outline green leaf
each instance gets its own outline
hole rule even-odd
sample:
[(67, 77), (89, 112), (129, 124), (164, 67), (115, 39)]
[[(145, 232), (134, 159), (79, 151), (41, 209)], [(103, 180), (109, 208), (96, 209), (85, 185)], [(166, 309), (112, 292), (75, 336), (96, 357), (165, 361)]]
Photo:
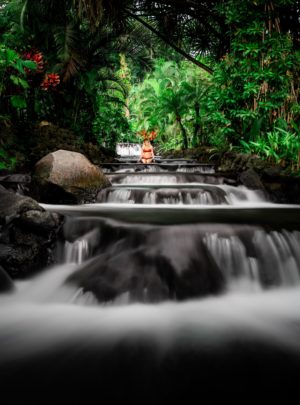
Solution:
[(14, 75), (10, 75), (10, 79), (14, 84), (18, 86), (19, 84), (19, 77)]
[(19, 83), (21, 87), (22, 85), (23, 89), (28, 89), (30, 87), (27, 81), (21, 78), (19, 78)]
[(19, 59), (18, 60), (14, 62), (13, 67), (21, 73), (24, 74), (24, 72), (23, 61)]
[(20, 59), (19, 58), (18, 54), (13, 50), (8, 48), (6, 50), (6, 56), (8, 63), (13, 63), (16, 59)]
[(17, 95), (13, 96), (11, 96), (10, 99), (11, 103), (14, 108), (19, 109), (26, 108), (27, 104), (25, 98), (21, 96)]
[(28, 89), (30, 87), (27, 81), (17, 76), (13, 75), (11, 75), (10, 78), (13, 83), (17, 86), (21, 86), (24, 89)]
[(27, 60), (23, 61), (23, 66), (29, 69), (36, 70), (37, 66), (36, 62), (30, 60)]

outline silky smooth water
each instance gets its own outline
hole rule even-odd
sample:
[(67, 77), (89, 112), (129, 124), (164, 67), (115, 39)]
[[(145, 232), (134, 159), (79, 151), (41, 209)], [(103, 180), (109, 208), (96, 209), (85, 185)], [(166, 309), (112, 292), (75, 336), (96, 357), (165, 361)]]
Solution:
[(163, 184), (151, 184), (148, 186), (140, 187), (135, 184), (118, 186), (105, 189), (100, 192), (97, 197), (97, 202), (106, 203), (124, 203), (157, 204), (173, 204), (202, 205), (239, 205), (245, 203), (266, 203), (263, 193), (259, 191), (250, 190), (243, 186), (235, 187), (227, 185), (194, 184), (187, 183), (174, 185), (161, 183)]
[(288, 402), (288, 394), (296, 391), (300, 369), (300, 206), (270, 204), (262, 193), (225, 184), (222, 177), (191, 173), (168, 173), (158, 174), (114, 174), (110, 176), (114, 187), (100, 192), (98, 203), (79, 206), (57, 206), (43, 205), (45, 209), (63, 213), (66, 217), (61, 239), (56, 248), (57, 263), (32, 279), (16, 282), (16, 291), (0, 295), (0, 378), (9, 385), (44, 386), (50, 389), (62, 382), (72, 383), (72, 399), (77, 388), (84, 387), (84, 396), (93, 388), (104, 398), (123, 400), (144, 398), (145, 393), (154, 400), (163, 399), (165, 404), (179, 398), (190, 401), (193, 393), (203, 399), (205, 394), (223, 400), (224, 394), (240, 392), (256, 398), (260, 389), (269, 399), (283, 397)]

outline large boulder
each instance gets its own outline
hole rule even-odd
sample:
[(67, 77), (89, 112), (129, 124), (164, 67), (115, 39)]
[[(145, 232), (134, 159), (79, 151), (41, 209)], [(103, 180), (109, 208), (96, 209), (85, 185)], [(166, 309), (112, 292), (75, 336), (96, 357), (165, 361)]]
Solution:
[(37, 162), (34, 172), (33, 181), (34, 185), (33, 190), (33, 196), (40, 201), (46, 203), (54, 203), (73, 204), (93, 201), (98, 191), (110, 185), (109, 181), (98, 167), (94, 165), (83, 155), (79, 153), (65, 150), (58, 150), (55, 152), (50, 153)]
[(9, 191), (0, 185), (0, 266), (12, 277), (22, 277), (41, 269), (53, 261), (53, 247), (57, 237), (58, 232), (62, 223), (62, 217), (58, 214), (46, 212), (36, 201), (31, 198), (22, 196)]
[(126, 296), (132, 302), (161, 302), (167, 300), (176, 300), (181, 301), (205, 296), (222, 292), (225, 284), (223, 275), (203, 244), (199, 248), (201, 253), (190, 260), (187, 266), (178, 271), (171, 261), (158, 253), (153, 256), (142, 250), (134, 250), (127, 252), (122, 252), (112, 257), (108, 254), (102, 254), (95, 257), (87, 263), (78, 271), (69, 277), (67, 281), (81, 288), (83, 292), (91, 292), (102, 303), (114, 300)]
[(67, 241), (72, 242), (90, 230), (89, 234), (93, 243), (89, 243), (93, 258), (83, 263), (79, 270), (74, 273), (67, 279), (67, 283), (81, 289), (81, 293), (90, 297), (92, 293), (101, 304), (110, 301), (152, 303), (173, 300), (181, 301), (221, 293), (225, 287), (225, 278), (220, 268), (195, 228), (178, 226), (171, 227), (127, 226), (112, 222), (100, 222), (100, 229), (96, 227), (97, 222), (93, 221), (86, 225), (83, 229), (77, 219), (72, 218), (65, 224), (64, 235)]

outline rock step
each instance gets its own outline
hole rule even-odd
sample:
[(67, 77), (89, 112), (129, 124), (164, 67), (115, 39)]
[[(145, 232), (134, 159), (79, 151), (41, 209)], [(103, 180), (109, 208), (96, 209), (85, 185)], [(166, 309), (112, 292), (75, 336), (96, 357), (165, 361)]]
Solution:
[(137, 190), (148, 190), (169, 189), (173, 189), (188, 190), (193, 189), (193, 190), (197, 189), (202, 190), (213, 190), (215, 189), (219, 186), (215, 184), (199, 183), (184, 183), (180, 184), (122, 184), (112, 185), (112, 186), (105, 189), (103, 190), (116, 190), (120, 189)]
[[(166, 159), (162, 158), (159, 156), (155, 156), (154, 159), (156, 163), (177, 163), (175, 162), (184, 163), (193, 163), (197, 164), (199, 163), (197, 160), (193, 159), (185, 159), (181, 158), (175, 159)], [(129, 156), (127, 157), (117, 158), (116, 160), (119, 162), (136, 163), (139, 158), (139, 156)]]
[[(153, 176), (151, 175), (158, 176), (178, 176), (182, 175), (187, 176), (201, 176), (206, 174), (204, 173), (178, 173), (160, 172), (146, 172), (138, 173), (131, 172), (127, 173), (109, 173), (108, 176), (109, 176), (113, 175), (126, 177), (127, 176)], [(208, 175), (212, 177), (223, 177), (223, 175), (219, 173), (209, 173)]]
[[(129, 187), (124, 185), (123, 187), (110, 187), (100, 191), (97, 196), (96, 201), (100, 203), (141, 204), (176, 204), (199, 205), (230, 204), (226, 197), (227, 193), (226, 190), (221, 187), (223, 186), (201, 184), (197, 187), (188, 188), (190, 187), (187, 183), (186, 187), (178, 187), (170, 185), (164, 185), (161, 187), (157, 185), (153, 186), (138, 186)], [(245, 200), (246, 196), (242, 195), (241, 199)]]
[(105, 173), (122, 172), (160, 172), (158, 173), (167, 172), (181, 172), (214, 173), (215, 169), (214, 165), (210, 164), (188, 163), (166, 163), (168, 162), (160, 163), (156, 163), (158, 162), (148, 164), (138, 163), (137, 162), (133, 163), (123, 162), (125, 163), (104, 163), (99, 166)]
[(237, 185), (237, 180), (223, 177), (221, 174), (215, 173), (202, 173), (180, 172), (170, 173), (172, 172), (144, 172), (140, 173), (136, 172), (122, 173), (118, 173), (106, 173), (106, 177), (109, 179), (113, 186), (120, 185), (158, 185), (156, 186), (165, 185), (172, 185), (177, 187), (178, 185), (187, 184), (191, 185), (196, 183), (197, 186), (204, 183), (209, 184), (220, 184)]
[(248, 206), (204, 206), (162, 205), (157, 206), (141, 204), (135, 204), (132, 210), (132, 204), (103, 204), (89, 204), (73, 206), (61, 205), (42, 205), (46, 210), (60, 213), (64, 215), (78, 216), (101, 217), (133, 223), (164, 224), (214, 223), (271, 225), (275, 227), (294, 227), (300, 225), (300, 205), (277, 205), (268, 203)]
[(173, 167), (179, 167), (177, 166), (184, 167), (212, 167), (216, 166), (214, 164), (194, 163), (176, 163), (158, 162), (150, 163), (146, 164), (142, 163), (137, 163), (136, 161), (134, 162), (125, 162), (107, 163), (103, 163), (99, 166), (102, 167), (126, 166), (139, 166), (143, 167), (148, 166), (157, 166), (164, 167), (162, 166)]

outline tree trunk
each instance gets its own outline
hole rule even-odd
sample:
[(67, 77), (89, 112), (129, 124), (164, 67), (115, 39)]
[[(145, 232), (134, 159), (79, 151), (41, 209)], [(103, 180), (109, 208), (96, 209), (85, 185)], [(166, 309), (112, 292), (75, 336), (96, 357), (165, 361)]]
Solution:
[(176, 118), (176, 120), (179, 124), (181, 131), (182, 136), (183, 146), (184, 149), (188, 149), (188, 142), (187, 133), (185, 128), (182, 123), (182, 121), (180, 115), (177, 115)]
[(193, 146), (197, 146), (200, 142), (204, 143), (204, 139), (202, 138), (201, 140), (202, 131), (202, 127), (200, 123), (200, 104), (198, 103), (196, 103), (194, 107), (195, 113), (195, 123), (193, 137)]

